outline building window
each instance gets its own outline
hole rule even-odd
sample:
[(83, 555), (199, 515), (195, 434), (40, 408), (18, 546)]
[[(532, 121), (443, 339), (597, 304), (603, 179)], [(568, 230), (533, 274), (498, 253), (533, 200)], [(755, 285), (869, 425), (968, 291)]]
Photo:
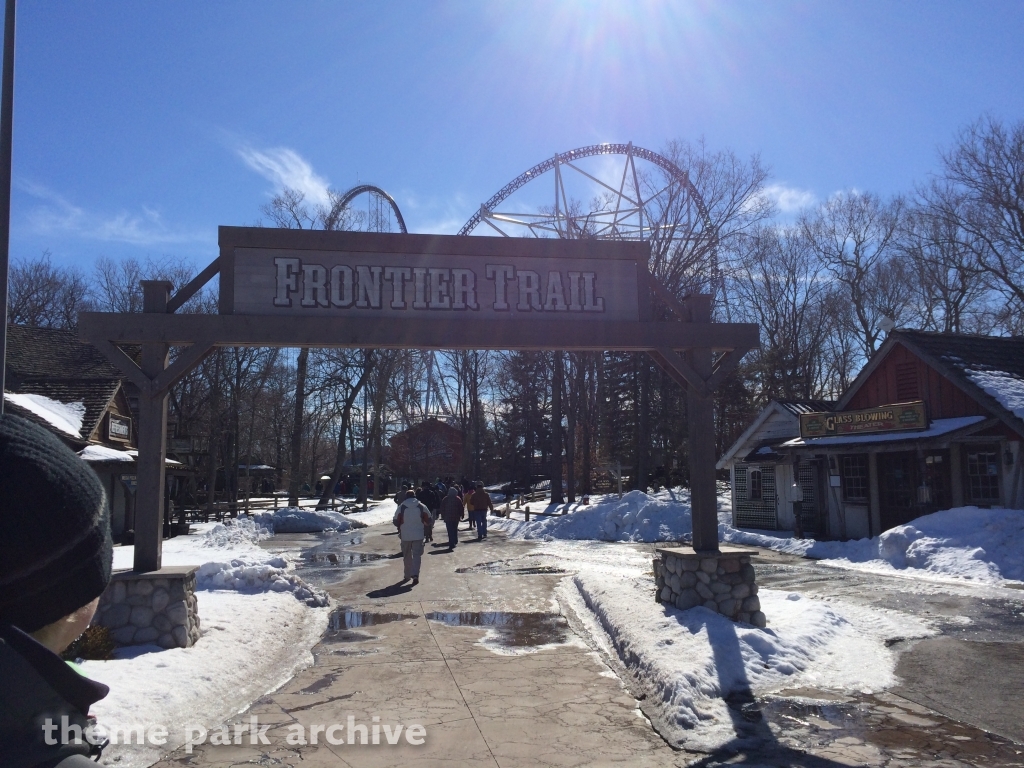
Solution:
[(986, 504), (999, 503), (1001, 499), (999, 485), (999, 452), (994, 448), (990, 446), (969, 451), (967, 455), (967, 481), (968, 501), (975, 503)]
[(752, 469), (749, 473), (748, 500), (762, 500), (762, 474), (760, 469)]
[(843, 499), (848, 502), (867, 503), (869, 494), (868, 485), (868, 456), (862, 455), (842, 456), (842, 477)]
[(905, 402), (915, 400), (919, 398), (918, 378), (917, 366), (913, 363), (896, 364), (895, 376), (896, 378), (896, 396), (897, 402)]

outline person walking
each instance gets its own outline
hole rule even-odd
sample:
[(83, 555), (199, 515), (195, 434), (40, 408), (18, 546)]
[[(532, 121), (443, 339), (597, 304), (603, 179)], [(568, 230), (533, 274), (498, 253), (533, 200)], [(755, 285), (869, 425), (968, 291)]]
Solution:
[(478, 541), (487, 538), (487, 515), (488, 511), (493, 512), (493, 504), (489, 495), (484, 489), (483, 483), (479, 481), (476, 484), (476, 489), (471, 495), (469, 500), (472, 504), (474, 512), (472, 514), (476, 514), (477, 538)]
[(414, 491), (409, 490), (405, 501), (398, 507), (393, 521), (399, 530), (404, 564), (404, 574), (403, 583), (411, 578), (414, 587), (419, 583), (419, 576), (424, 543), (425, 533), (431, 521), (430, 513), (426, 506), (416, 499)]
[(436, 492), (432, 487), (430, 481), (423, 481), (421, 487), (416, 491), (415, 496), (428, 510), (431, 518), (430, 523), (425, 532), (425, 542), (433, 541), (432, 533), (433, 525), (439, 505), (439, 500)]
[(401, 505), (407, 497), (407, 492), (410, 488), (410, 485), (407, 483), (403, 483), (400, 490), (398, 490), (393, 498), (396, 507)]
[(464, 515), (464, 508), (456, 488), (452, 487), (445, 498), (441, 501), (440, 514), (445, 524), (447, 530), (449, 551), (453, 551), (458, 542), (458, 526)]

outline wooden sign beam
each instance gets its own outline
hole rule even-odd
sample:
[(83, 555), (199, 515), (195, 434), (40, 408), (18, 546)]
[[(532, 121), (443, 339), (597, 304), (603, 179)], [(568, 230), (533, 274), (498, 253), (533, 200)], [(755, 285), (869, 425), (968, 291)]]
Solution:
[[(689, 442), (694, 548), (715, 550), (718, 545), (712, 393), (747, 351), (759, 345), (757, 325), (711, 323), (710, 296), (693, 296), (681, 303), (648, 273), (649, 243), (639, 242), (463, 237), (221, 227), (219, 257), (172, 297), (169, 283), (144, 280), (144, 310), (142, 314), (81, 313), (78, 330), (140, 389), (135, 571), (145, 572), (160, 569), (168, 389), (218, 347), (297, 347), (602, 351), (646, 352), (688, 391)], [(219, 314), (179, 314), (175, 312), (219, 274)], [(675, 321), (654, 321), (653, 298), (671, 309)], [(120, 345), (141, 345), (141, 365), (128, 356)], [(182, 347), (170, 362), (171, 347)]]

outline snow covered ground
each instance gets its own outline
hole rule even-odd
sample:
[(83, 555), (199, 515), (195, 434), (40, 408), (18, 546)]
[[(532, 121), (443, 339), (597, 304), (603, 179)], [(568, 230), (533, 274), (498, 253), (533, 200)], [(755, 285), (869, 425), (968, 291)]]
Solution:
[(928, 625), (909, 615), (872, 609), (839, 600), (828, 600), (762, 588), (758, 594), (770, 624), (766, 629), (737, 624), (700, 607), (685, 612), (655, 602), (650, 554), (629, 544), (551, 539), (530, 555), (572, 572), (557, 589), (558, 602), (582, 623), (584, 631), (644, 699), (643, 710), (669, 742), (695, 750), (711, 750), (737, 738), (732, 714), (725, 700), (730, 694), (750, 691), (757, 696), (793, 688), (871, 693), (895, 684), (896, 654), (887, 646), (886, 640), (926, 637), (934, 632)]
[[(256, 699), (286, 682), (295, 672), (313, 662), (310, 651), (326, 629), (329, 613), (327, 596), (295, 575), (288, 555), (272, 554), (257, 545), (271, 534), (257, 527), (251, 520), (240, 519), (227, 526), (213, 523), (193, 526), (196, 533), (167, 540), (162, 547), (164, 565), (198, 565), (197, 590), (202, 636), (193, 648), (164, 650), (154, 645), (120, 649), (114, 661), (83, 661), (83, 674), (110, 685), (111, 693), (92, 708), (104, 727), (164, 725), (170, 733), (166, 746), (113, 744), (104, 751), (104, 764), (136, 768), (154, 763), (162, 754), (185, 743), (184, 727), (194, 724), (208, 729), (249, 706)], [(115, 548), (114, 568), (130, 568), (134, 554), (133, 547)]]
[(1008, 581), (1024, 581), (1024, 511), (1005, 509), (980, 509), (976, 507), (961, 507), (934, 513), (884, 532), (878, 537), (845, 542), (801, 540), (732, 529), (723, 538), (729, 542), (758, 546), (820, 559), (827, 564), (876, 572), (942, 580), (948, 579), (996, 585)]
[[(965, 507), (934, 513), (869, 539), (841, 542), (789, 538), (770, 532), (753, 532), (732, 528), (728, 496), (719, 497), (719, 529), (721, 541), (756, 546), (820, 559), (827, 565), (939, 580), (952, 580), (991, 584), (1024, 580), (1024, 511)], [(649, 542), (681, 540), (691, 532), (689, 497), (687, 490), (667, 490), (651, 495), (635, 490), (618, 499), (617, 495), (595, 496), (589, 506), (574, 505), (568, 515), (536, 519), (529, 522), (500, 520), (493, 524), (506, 529), (515, 538), (550, 540), (555, 539)]]
[(327, 628), (329, 608), (309, 608), (289, 594), (270, 592), (245, 594), (233, 591), (204, 590), (197, 593), (203, 636), (193, 648), (164, 650), (144, 646), (114, 661), (86, 661), (81, 664), (84, 675), (111, 686), (110, 694), (91, 708), (104, 728), (163, 725), (170, 732), (165, 746), (112, 744), (104, 750), (102, 763), (127, 768), (142, 768), (156, 762), (161, 755), (185, 743), (185, 726), (196, 725), (209, 729), (242, 711), (258, 698), (275, 689), (313, 661), (310, 651)]
[(369, 526), (385, 523), (390, 524), (396, 510), (396, 506), (394, 502), (390, 497), (379, 501), (368, 501), (368, 508), (366, 511), (358, 510), (347, 512), (347, 516), (354, 520)]
[[(650, 495), (638, 492), (592, 498), (592, 505), (572, 505), (567, 514), (529, 521), (498, 520), (493, 523), (514, 537), (542, 542), (538, 556), (574, 574), (559, 585), (558, 598), (583, 624), (596, 643), (644, 695), (644, 710), (668, 741), (694, 749), (713, 749), (737, 738), (733, 712), (724, 700), (731, 694), (749, 691), (756, 695), (797, 688), (871, 693), (895, 684), (896, 657), (886, 640), (922, 638), (935, 633), (932, 627), (916, 617), (850, 602), (762, 588), (758, 596), (769, 623), (765, 630), (734, 623), (701, 607), (683, 611), (655, 602), (650, 554), (628, 543), (681, 541), (692, 530), (688, 492), (675, 490)], [(933, 582), (957, 582), (960, 590), (1024, 580), (1024, 511), (957, 508), (924, 517), (868, 540), (843, 542), (815, 542), (735, 529), (730, 525), (729, 498), (719, 498), (719, 529), (722, 540), (819, 558), (827, 565), (904, 575)]]

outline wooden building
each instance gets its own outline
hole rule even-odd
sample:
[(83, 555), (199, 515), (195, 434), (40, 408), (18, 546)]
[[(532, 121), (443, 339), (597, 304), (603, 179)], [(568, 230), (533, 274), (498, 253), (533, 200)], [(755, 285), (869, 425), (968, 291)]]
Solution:
[[(116, 540), (133, 527), (136, 456), (136, 425), (122, 373), (108, 362), (94, 347), (79, 340), (74, 331), (8, 324), (7, 331), (5, 410), (34, 422), (49, 430), (88, 462), (103, 482), (111, 515), (112, 532)], [(175, 472), (182, 465), (168, 459), (168, 468)]]
[(1024, 338), (894, 330), (833, 408), (772, 403), (724, 455), (718, 466), (731, 472), (734, 522), (739, 527), (792, 530), (822, 538), (858, 538), (870, 536), (934, 511), (964, 506), (1024, 508), (1024, 458), (1020, 453), (1024, 430)]
[(390, 441), (390, 454), (389, 465), (398, 476), (413, 479), (433, 479), (458, 473), (461, 469), (463, 445), (462, 434), (458, 429), (436, 418), (427, 418), (394, 435)]

